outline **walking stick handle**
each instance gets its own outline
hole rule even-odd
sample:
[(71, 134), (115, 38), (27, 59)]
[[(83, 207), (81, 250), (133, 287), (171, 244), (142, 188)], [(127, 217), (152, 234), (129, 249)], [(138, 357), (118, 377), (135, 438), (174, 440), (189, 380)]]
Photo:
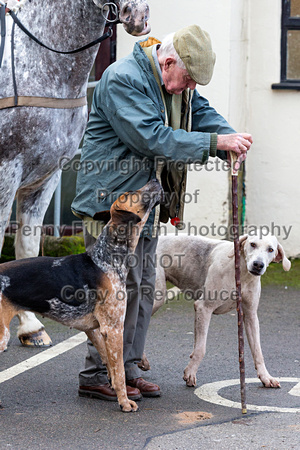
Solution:
[(237, 164), (238, 158), (237, 154), (235, 152), (231, 151), (230, 151), (231, 169), (231, 175), (234, 176), (238, 176), (239, 165)]

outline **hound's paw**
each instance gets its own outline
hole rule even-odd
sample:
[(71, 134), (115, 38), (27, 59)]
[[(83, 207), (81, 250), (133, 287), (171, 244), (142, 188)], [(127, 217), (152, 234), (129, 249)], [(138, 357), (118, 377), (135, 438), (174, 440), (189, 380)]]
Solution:
[(138, 363), (138, 366), (141, 370), (146, 371), (150, 370), (151, 369), (150, 364), (144, 352), (142, 359), (140, 363)]
[(258, 377), (266, 388), (280, 388), (281, 386), (278, 380), (277, 380), (269, 375), (267, 376), (258, 376)]
[(138, 411), (138, 408), (137, 404), (133, 401), (132, 400), (128, 400), (128, 402), (127, 402), (122, 405), (120, 405), (122, 412), (134, 412)]
[(186, 382), (186, 385), (190, 387), (195, 387), (196, 385), (197, 380), (196, 375), (191, 369), (187, 366), (185, 370), (184, 369), (184, 374), (183, 378)]

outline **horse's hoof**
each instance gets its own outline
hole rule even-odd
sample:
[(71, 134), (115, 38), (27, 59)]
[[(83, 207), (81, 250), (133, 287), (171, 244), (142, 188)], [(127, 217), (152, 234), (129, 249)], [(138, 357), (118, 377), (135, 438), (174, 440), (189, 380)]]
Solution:
[(49, 347), (53, 344), (52, 343), (51, 339), (44, 329), (40, 330), (40, 331), (19, 336), (19, 339), (22, 345), (22, 346), (31, 347), (43, 347), (41, 348)]

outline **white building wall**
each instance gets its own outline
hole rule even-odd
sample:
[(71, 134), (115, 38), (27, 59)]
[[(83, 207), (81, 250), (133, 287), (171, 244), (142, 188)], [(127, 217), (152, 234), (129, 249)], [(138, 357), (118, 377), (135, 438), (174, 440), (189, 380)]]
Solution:
[[(273, 91), (270, 84), (279, 82), (280, 72), (280, 36), (281, 0), (184, 0), (149, 0), (152, 30), (150, 35), (161, 39), (167, 34), (190, 24), (197, 23), (210, 34), (217, 57), (213, 79), (207, 87), (198, 86), (199, 93), (209, 99), (211, 105), (228, 120), (236, 130), (249, 132), (253, 135), (254, 143), (247, 159), (246, 172), (246, 223), (249, 228), (264, 225), (272, 229), (272, 223), (278, 227), (274, 229), (289, 256), (300, 256), (300, 214), (299, 210), (300, 186), (298, 173), (300, 165), (300, 91)], [(200, 172), (189, 172), (188, 181), (188, 192), (193, 193), (200, 188), (200, 200), (186, 205), (185, 222), (202, 228), (202, 232), (210, 230), (209, 236), (223, 237), (224, 229), (218, 234), (218, 226), (228, 224), (228, 171), (208, 171), (203, 168)], [(127, 55), (132, 49), (135, 41), (140, 40), (129, 36), (118, 26), (117, 53), (118, 58)], [(288, 239), (285, 237), (292, 226)]]
[[(250, 0), (250, 39), (249, 70), (249, 109), (248, 126), (254, 137), (254, 143), (247, 162), (247, 176), (246, 180), (247, 196), (247, 223), (252, 224), (272, 226), (272, 223), (280, 228), (275, 231), (289, 256), (300, 256), (300, 184), (299, 180), (300, 156), (300, 91), (272, 90), (270, 84), (280, 82), (281, 0)], [(285, 239), (286, 233), (282, 227), (292, 228), (289, 237)]]
[[(208, 0), (186, 0), (182, 2), (175, 0), (149, 0), (151, 15), (150, 21), (152, 29), (150, 35), (160, 39), (172, 32), (191, 24), (196, 23), (209, 32), (217, 58), (213, 78), (208, 86), (198, 86), (199, 93), (207, 98), (215, 109), (227, 119), (229, 114), (230, 54), (230, 35), (231, 1)], [(197, 202), (187, 203), (185, 209), (185, 225), (197, 225), (197, 229), (202, 226), (201, 233), (209, 232), (209, 236), (214, 235), (213, 224), (217, 227), (222, 224), (227, 226), (228, 212), (228, 172), (212, 170), (214, 166), (210, 165), (207, 172), (203, 167), (201, 171), (189, 172), (188, 179), (187, 192), (194, 196), (195, 190), (200, 189), (200, 197), (197, 197)], [(117, 58), (127, 55), (132, 50), (134, 42), (141, 39), (129, 36), (119, 25), (117, 43)], [(172, 232), (175, 228), (170, 225), (169, 228)]]

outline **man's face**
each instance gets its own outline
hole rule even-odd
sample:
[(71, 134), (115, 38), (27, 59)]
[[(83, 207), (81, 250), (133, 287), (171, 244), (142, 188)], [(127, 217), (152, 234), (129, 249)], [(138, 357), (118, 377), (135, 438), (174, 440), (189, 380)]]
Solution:
[(166, 91), (170, 94), (174, 94), (178, 95), (182, 93), (185, 89), (189, 88), (193, 90), (196, 88), (196, 83), (188, 74), (187, 70), (179, 68), (174, 58), (171, 57), (166, 59), (164, 63), (161, 67), (162, 71), (162, 76)]

